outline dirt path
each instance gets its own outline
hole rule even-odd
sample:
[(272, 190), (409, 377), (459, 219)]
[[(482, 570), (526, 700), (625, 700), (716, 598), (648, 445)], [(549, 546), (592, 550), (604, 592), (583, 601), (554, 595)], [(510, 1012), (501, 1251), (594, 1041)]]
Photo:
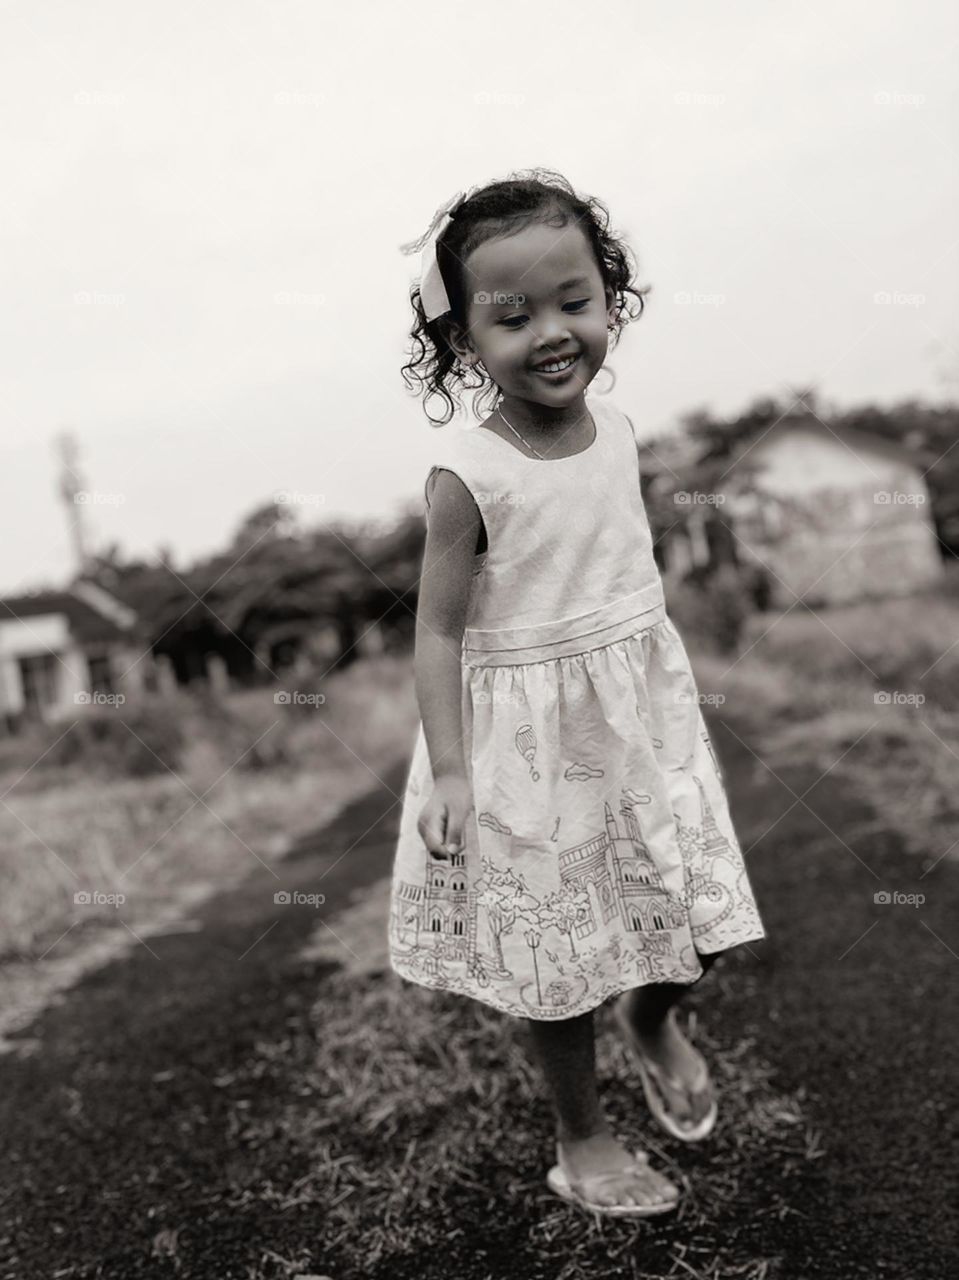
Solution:
[[(135, 1280), (139, 1277), (223, 1280), (326, 1275), (322, 1257), (313, 1250), (321, 1205), (298, 1191), (310, 1177), (309, 1161), (276, 1123), (277, 1111), (297, 1097), (305, 1113), (318, 1103), (302, 1090), (302, 1064), (316, 1055), (323, 1031), (308, 1016), (331, 966), (296, 958), (316, 928), (316, 908), (274, 904), (276, 889), (327, 895), (319, 914), (335, 931), (337, 911), (355, 889), (388, 875), (398, 811), (389, 790), (376, 790), (291, 855), (279, 881), (260, 868), (238, 889), (204, 904), (187, 930), (160, 935), (92, 975), (15, 1037), (23, 1049), (0, 1057), (0, 1275), (9, 1280)], [(787, 775), (788, 789), (759, 764), (728, 717), (710, 718), (745, 846), (769, 829), (750, 857), (750, 869), (770, 936), (744, 964), (716, 969), (708, 1017), (718, 1027), (759, 1029), (762, 1051), (785, 1091), (805, 1090), (806, 1119), (819, 1132), (823, 1153), (789, 1177), (796, 1203), (770, 1239), (756, 1239), (757, 1257), (775, 1258), (766, 1280), (941, 1279), (954, 1272), (959, 1225), (955, 1154), (957, 1147), (956, 1022), (959, 868), (945, 859), (922, 878), (889, 837), (852, 851), (834, 836), (861, 817), (833, 777)], [(513, 1276), (508, 1260), (475, 1266), (468, 1237), (457, 1242), (429, 1276)], [(874, 904), (879, 889), (926, 893), (921, 908)], [(750, 1229), (745, 1220), (717, 1224), (722, 1235)], [(384, 780), (395, 795), (401, 791), (404, 766)], [(628, 1270), (603, 1269), (595, 1274), (643, 1276), (634, 1261)], [(386, 1261), (376, 1277), (401, 1274)]]

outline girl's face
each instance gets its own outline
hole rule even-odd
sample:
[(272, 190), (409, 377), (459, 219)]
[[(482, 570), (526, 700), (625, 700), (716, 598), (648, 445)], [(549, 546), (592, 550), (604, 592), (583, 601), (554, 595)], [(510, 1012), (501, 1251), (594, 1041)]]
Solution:
[[(452, 342), (460, 357), (471, 362), (480, 361), (504, 395), (558, 409), (581, 402), (582, 394), (602, 367), (608, 351), (608, 326), (614, 317), (614, 292), (604, 289), (599, 269), (586, 235), (574, 222), (561, 229), (536, 223), (516, 234), (487, 241), (466, 259), (467, 331), (459, 330)], [(572, 363), (557, 372), (545, 372), (541, 366), (567, 362), (573, 356)]]

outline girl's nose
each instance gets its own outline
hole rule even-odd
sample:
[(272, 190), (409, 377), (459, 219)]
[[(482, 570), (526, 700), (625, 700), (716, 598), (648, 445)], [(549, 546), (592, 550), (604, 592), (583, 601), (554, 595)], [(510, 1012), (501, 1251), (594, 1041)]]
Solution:
[(566, 320), (565, 316), (546, 317), (537, 331), (538, 342), (537, 347), (544, 350), (555, 349), (562, 341), (568, 341), (571, 337), (570, 329)]

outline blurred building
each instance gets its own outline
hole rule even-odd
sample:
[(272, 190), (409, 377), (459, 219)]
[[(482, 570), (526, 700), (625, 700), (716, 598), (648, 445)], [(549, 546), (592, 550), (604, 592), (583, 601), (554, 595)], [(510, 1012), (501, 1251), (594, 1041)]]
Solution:
[(672, 492), (677, 519), (662, 535), (659, 553), (663, 572), (682, 579), (727, 560), (764, 579), (770, 605), (787, 607), (800, 597), (812, 606), (911, 593), (938, 581), (944, 567), (932, 518), (929, 492), (923, 474), (907, 447), (880, 436), (844, 427), (831, 427), (811, 416), (781, 421), (751, 441), (745, 441), (715, 469), (721, 474), (706, 493), (682, 485), (703, 464), (688, 440), (676, 445), (661, 465), (651, 457), (652, 491)]
[(13, 731), (25, 720), (55, 721), (73, 716), (101, 701), (127, 700), (156, 685), (156, 671), (148, 643), (140, 635), (136, 613), (97, 584), (89, 580), (77, 579), (64, 590), (46, 590), (24, 595), (0, 597), (0, 730)]

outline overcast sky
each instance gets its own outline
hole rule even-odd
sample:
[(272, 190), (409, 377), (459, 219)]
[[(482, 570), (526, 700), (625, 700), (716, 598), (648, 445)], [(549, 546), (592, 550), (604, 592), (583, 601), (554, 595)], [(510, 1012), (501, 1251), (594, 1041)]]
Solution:
[(554, 168), (607, 204), (653, 289), (644, 318), (628, 327), (610, 363), (618, 378), (613, 396), (644, 436), (671, 429), (693, 408), (732, 414), (758, 396), (813, 382), (833, 405), (957, 397), (957, 15), (948, 1), (792, 5), (550, 0), (311, 3), (51, 3), (7, 0), (0, 10), (0, 254), (3, 276), (0, 590), (63, 582), (74, 567), (52, 441), (65, 428), (79, 437), (92, 541), (149, 557), (169, 544), (179, 565), (222, 545), (245, 514), (280, 490), (317, 497), (300, 508), (304, 525), (328, 515), (386, 514), (421, 495), (435, 430), (399, 378), (409, 324), (408, 284), (419, 263), (397, 247), (423, 233), (436, 207), (458, 190), (536, 165)]

